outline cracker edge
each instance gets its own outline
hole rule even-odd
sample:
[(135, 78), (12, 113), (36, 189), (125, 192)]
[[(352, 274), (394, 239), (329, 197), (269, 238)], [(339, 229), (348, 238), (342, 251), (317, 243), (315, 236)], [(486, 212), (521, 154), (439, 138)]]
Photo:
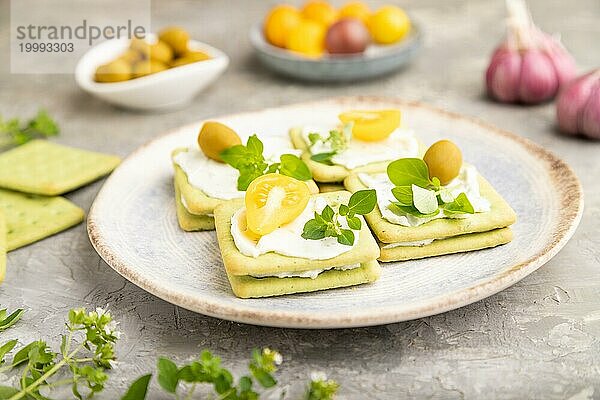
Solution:
[(362, 263), (360, 267), (350, 270), (341, 271), (337, 270), (331, 270), (325, 271), (318, 275), (316, 279), (295, 277), (285, 278), (272, 277), (262, 278), (256, 278), (249, 276), (240, 276), (228, 275), (232, 290), (237, 297), (242, 298), (254, 298), (278, 296), (299, 293), (305, 293), (359, 285), (376, 281), (379, 277), (381, 272), (381, 268), (377, 260)]

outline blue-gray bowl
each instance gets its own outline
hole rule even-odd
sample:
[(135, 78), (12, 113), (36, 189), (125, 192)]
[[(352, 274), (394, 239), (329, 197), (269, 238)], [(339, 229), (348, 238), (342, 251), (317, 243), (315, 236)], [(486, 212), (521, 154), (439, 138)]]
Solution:
[(418, 25), (413, 24), (412, 28), (407, 37), (398, 44), (384, 46), (370, 45), (364, 53), (353, 55), (326, 55), (318, 59), (307, 58), (284, 49), (269, 44), (264, 38), (261, 24), (257, 24), (250, 30), (250, 39), (258, 57), (263, 64), (272, 70), (287, 76), (305, 80), (327, 82), (341, 82), (367, 79), (390, 73), (399, 69), (411, 61), (421, 47), (422, 41), (422, 32)]

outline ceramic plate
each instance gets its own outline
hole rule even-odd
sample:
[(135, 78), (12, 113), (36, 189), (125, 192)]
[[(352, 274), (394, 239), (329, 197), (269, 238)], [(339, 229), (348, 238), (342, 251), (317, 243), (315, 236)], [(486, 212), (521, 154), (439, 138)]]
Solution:
[(344, 82), (372, 78), (398, 70), (412, 60), (422, 45), (422, 34), (419, 25), (414, 24), (408, 36), (398, 44), (385, 46), (370, 45), (362, 55), (351, 55), (325, 56), (319, 59), (312, 59), (297, 55), (287, 50), (269, 44), (264, 38), (261, 25), (254, 25), (250, 32), (250, 39), (258, 57), (264, 65), (281, 74), (296, 78), (313, 81)]
[(214, 232), (185, 233), (179, 229), (176, 221), (170, 155), (172, 148), (194, 144), (200, 122), (175, 130), (145, 145), (128, 157), (106, 182), (93, 205), (88, 220), (88, 232), (93, 245), (104, 260), (122, 276), (151, 293), (169, 302), (200, 313), (228, 320), (270, 326), (308, 328), (334, 328), (376, 325), (423, 317), (457, 308), (489, 296), (515, 283), (544, 264), (562, 248), (573, 233), (581, 217), (583, 198), (579, 181), (568, 165), (547, 151), (525, 139), (475, 120), (420, 104), (382, 98), (342, 98), (219, 117), (221, 121), (240, 131), (255, 132), (265, 135), (286, 135), (289, 126), (307, 123), (329, 123), (343, 110), (398, 107), (403, 111), (403, 125), (414, 129), (425, 143), (448, 137), (461, 147), (465, 160), (474, 164), (514, 208), (518, 215), (513, 242), (497, 248), (407, 262), (385, 263), (380, 280), (373, 284), (343, 289), (271, 298), (242, 300), (233, 295), (224, 270)]

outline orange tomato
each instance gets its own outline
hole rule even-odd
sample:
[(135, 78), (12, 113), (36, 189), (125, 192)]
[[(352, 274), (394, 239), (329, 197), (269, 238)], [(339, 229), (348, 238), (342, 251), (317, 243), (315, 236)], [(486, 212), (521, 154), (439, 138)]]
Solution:
[(374, 41), (380, 44), (391, 44), (403, 39), (410, 30), (411, 24), (407, 14), (399, 7), (389, 5), (379, 8), (369, 19), (368, 26)]
[(310, 196), (308, 186), (303, 182), (281, 174), (271, 173), (257, 178), (250, 184), (246, 192), (245, 200), (248, 229), (261, 236), (267, 234), (297, 218), (307, 206)]
[(360, 20), (367, 25), (371, 12), (369, 8), (366, 4), (361, 1), (351, 1), (342, 6), (339, 11), (339, 18), (355, 18)]
[(339, 115), (339, 118), (344, 124), (353, 122), (352, 135), (357, 139), (365, 141), (378, 141), (386, 139), (392, 132), (400, 126), (401, 114), (399, 110), (392, 109), (390, 110), (376, 110), (361, 111), (359, 110), (346, 112)]
[(289, 5), (279, 5), (271, 9), (264, 22), (264, 33), (267, 41), (276, 46), (284, 48), (286, 39), (290, 31), (298, 25), (302, 18), (300, 12), (295, 8)]
[(326, 31), (323, 25), (310, 20), (302, 20), (289, 34), (286, 41), (285, 47), (290, 50), (309, 57), (320, 57), (324, 51), (325, 45), (325, 39)]
[(326, 28), (335, 22), (337, 18), (337, 12), (335, 8), (330, 4), (326, 1), (320, 0), (309, 0), (304, 6), (302, 10), (302, 15), (303, 17), (324, 25)]

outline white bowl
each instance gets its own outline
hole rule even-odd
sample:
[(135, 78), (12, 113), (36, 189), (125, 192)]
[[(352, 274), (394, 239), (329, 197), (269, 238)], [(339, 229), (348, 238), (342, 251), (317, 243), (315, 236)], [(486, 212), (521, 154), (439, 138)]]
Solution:
[[(114, 59), (124, 52), (131, 42), (127, 39), (116, 39), (103, 42), (95, 46), (85, 53), (76, 66), (75, 78), (79, 86), (85, 91), (110, 103), (123, 107), (141, 110), (164, 110), (180, 108), (191, 101), (198, 93), (221, 75), (230, 63), (227, 55), (221, 51), (204, 43), (192, 40), (189, 45), (192, 50), (199, 50), (211, 56), (209, 60), (201, 61), (173, 68), (157, 73), (123, 82), (109, 83), (99, 83), (94, 81), (94, 74), (97, 67)], [(154, 40), (155, 36), (149, 35), (148, 40)]]

